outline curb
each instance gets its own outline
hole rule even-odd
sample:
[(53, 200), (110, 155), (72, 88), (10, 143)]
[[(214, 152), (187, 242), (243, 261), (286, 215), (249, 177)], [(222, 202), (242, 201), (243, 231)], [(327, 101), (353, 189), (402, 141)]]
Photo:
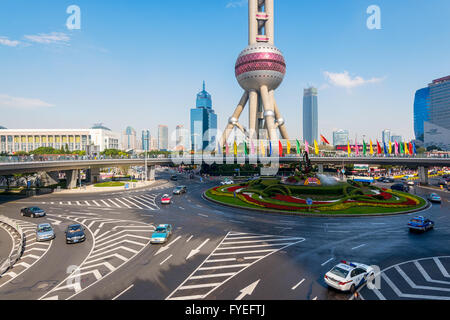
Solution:
[(273, 214), (280, 214), (288, 216), (318, 217), (326, 218), (339, 217), (355, 217), (359, 218), (366, 217), (378, 217), (389, 216), (404, 215), (421, 211), (427, 209), (432, 206), (427, 200), (421, 197), (416, 195), (418, 197), (422, 198), (426, 203), (423, 207), (416, 209), (407, 211), (391, 213), (381, 213), (359, 214), (338, 214), (334, 215), (330, 214), (318, 214), (295, 212), (288, 212), (279, 210), (267, 209), (261, 209), (245, 207), (230, 204), (226, 204), (216, 200), (212, 199), (207, 196), (206, 191), (202, 193), (202, 198), (208, 201), (227, 207), (262, 213)]

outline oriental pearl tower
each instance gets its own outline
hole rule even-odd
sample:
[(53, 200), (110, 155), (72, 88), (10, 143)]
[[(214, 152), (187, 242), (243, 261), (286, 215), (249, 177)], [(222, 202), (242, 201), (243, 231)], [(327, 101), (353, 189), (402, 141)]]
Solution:
[[(249, 142), (260, 139), (278, 140), (277, 131), (278, 129), (283, 139), (289, 139), (283, 118), (276, 104), (274, 92), (282, 82), (286, 71), (286, 63), (280, 50), (274, 46), (274, 0), (249, 0), (249, 45), (240, 53), (235, 66), (235, 74), (239, 84), (244, 90), (241, 100), (229, 120), (221, 140), (221, 146), (225, 145), (234, 127), (236, 127), (243, 132)], [(248, 101), (249, 107), (249, 122), (248, 129), (239, 124), (239, 119)]]

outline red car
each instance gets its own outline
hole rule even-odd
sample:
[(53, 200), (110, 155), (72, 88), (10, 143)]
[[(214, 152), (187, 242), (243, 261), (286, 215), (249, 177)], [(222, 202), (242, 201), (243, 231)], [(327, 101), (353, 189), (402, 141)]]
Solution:
[(161, 204), (171, 204), (171, 197), (168, 195), (166, 194), (162, 196), (161, 199)]

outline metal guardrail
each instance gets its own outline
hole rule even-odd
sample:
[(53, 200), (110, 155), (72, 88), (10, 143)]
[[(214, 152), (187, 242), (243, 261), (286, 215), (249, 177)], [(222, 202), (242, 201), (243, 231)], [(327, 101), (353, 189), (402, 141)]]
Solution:
[(23, 231), (22, 230), (15, 221), (4, 216), (0, 216), (0, 223), (7, 224), (18, 232), (20, 236), (20, 242), (16, 249), (14, 250), (15, 245), (17, 244), (13, 243), (13, 252), (5, 260), (0, 266), (0, 277), (16, 263), (20, 258), (23, 252), (24, 244), (24, 240), (25, 240)]

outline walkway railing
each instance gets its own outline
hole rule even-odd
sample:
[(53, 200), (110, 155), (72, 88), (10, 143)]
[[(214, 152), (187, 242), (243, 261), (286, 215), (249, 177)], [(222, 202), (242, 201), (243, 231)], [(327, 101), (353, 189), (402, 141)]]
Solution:
[(0, 276), (4, 274), (8, 270), (19, 260), (22, 254), (24, 246), (24, 233), (15, 221), (4, 216), (0, 216), (0, 223), (8, 225), (12, 228), (18, 233), (20, 237), (20, 241), (16, 249), (16, 243), (13, 243), (13, 249), (9, 257), (8, 256), (4, 262), (0, 261), (1, 265), (0, 266)]

